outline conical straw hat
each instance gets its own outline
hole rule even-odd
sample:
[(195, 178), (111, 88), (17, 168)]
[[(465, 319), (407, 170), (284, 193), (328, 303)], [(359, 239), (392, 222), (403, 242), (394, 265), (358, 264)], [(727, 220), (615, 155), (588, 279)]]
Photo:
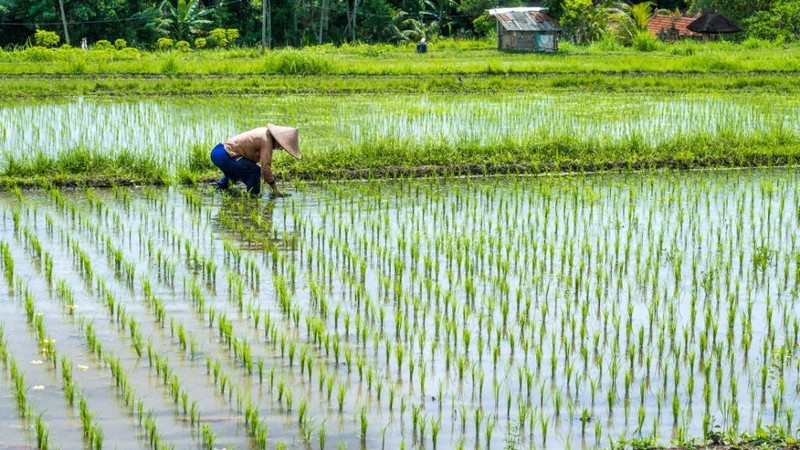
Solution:
[(300, 159), (301, 157), (299, 149), (298, 131), (296, 128), (279, 126), (272, 124), (268, 124), (267, 127), (273, 137), (280, 147), (284, 149), (295, 158)]

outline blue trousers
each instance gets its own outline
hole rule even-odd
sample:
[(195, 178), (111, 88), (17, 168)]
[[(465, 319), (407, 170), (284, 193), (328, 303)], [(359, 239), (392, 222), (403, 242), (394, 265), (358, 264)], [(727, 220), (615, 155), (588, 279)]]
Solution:
[(242, 181), (246, 186), (248, 192), (254, 195), (260, 194), (261, 182), (261, 171), (259, 166), (251, 161), (243, 157), (236, 159), (231, 157), (225, 150), (223, 144), (220, 143), (212, 149), (210, 156), (212, 163), (216, 166), (223, 172), (224, 176), (217, 182), (217, 186), (221, 189), (227, 189), (230, 182)]

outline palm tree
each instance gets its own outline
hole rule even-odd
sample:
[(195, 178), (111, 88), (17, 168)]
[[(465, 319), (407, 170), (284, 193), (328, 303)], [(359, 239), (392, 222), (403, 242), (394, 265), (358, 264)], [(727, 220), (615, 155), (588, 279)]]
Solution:
[(395, 11), (392, 16), (390, 21), (383, 30), (384, 35), (389, 37), (389, 41), (408, 42), (420, 42), (423, 38), (427, 38), (429, 27), (425, 25), (422, 21), (409, 17), (408, 13), (404, 11)]
[(639, 31), (643, 31), (647, 30), (647, 26), (649, 21), (652, 14), (653, 2), (647, 1), (632, 6), (630, 9), (630, 15)]
[(205, 18), (212, 10), (200, 7), (199, 0), (177, 0), (177, 5), (173, 5), (169, 0), (164, 0), (160, 6), (162, 27), (169, 30), (170, 34), (177, 40), (188, 40), (195, 33), (203, 28), (204, 26), (213, 23)]
[(647, 25), (652, 15), (653, 2), (647, 1), (632, 6), (624, 2), (618, 2), (610, 9), (610, 20), (615, 24), (620, 37), (623, 42), (628, 42), (638, 33), (647, 31)]
[(449, 35), (454, 25), (455, 27), (459, 22), (451, 16), (451, 12), (458, 8), (458, 3), (454, 0), (425, 0), (424, 5), (424, 9), (419, 13), (420, 17), (423, 21), (428, 20), (427, 26), (432, 32), (437, 33), (446, 29)]

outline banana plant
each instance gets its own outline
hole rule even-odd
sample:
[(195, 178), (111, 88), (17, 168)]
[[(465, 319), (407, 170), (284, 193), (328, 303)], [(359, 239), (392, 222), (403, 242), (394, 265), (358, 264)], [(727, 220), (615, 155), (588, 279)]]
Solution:
[(165, 29), (169, 30), (170, 35), (177, 40), (187, 40), (196, 32), (202, 30), (203, 27), (213, 22), (205, 17), (210, 14), (212, 10), (203, 8), (199, 5), (199, 0), (177, 0), (177, 4), (173, 4), (170, 0), (164, 0), (159, 7), (161, 14), (160, 22)]

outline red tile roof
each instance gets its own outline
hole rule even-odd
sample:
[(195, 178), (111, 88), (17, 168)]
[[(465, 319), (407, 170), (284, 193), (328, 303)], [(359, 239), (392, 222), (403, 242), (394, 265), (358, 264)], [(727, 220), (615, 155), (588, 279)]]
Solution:
[(662, 31), (666, 33), (674, 27), (678, 32), (678, 35), (682, 37), (698, 37), (702, 35), (687, 29), (687, 26), (694, 21), (697, 17), (691, 17), (656, 14), (650, 18), (647, 27), (648, 29), (653, 35), (658, 36)]

